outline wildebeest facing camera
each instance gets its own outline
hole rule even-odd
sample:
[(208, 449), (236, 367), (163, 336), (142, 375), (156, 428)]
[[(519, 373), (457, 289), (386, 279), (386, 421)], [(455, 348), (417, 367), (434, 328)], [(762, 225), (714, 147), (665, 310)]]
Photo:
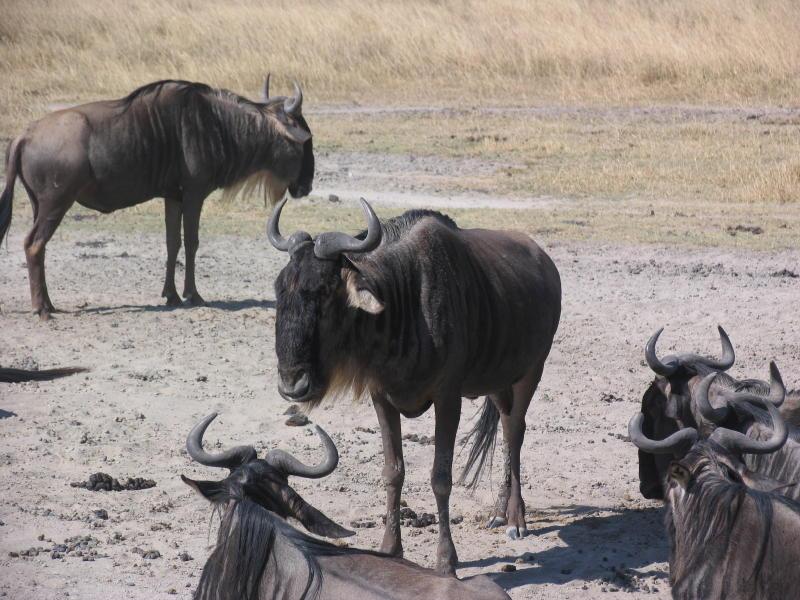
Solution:
[[(793, 1), (489, 0), (280, 2), (11, 0), (0, 16), (0, 432), (2, 595), (19, 600), (104, 595), (133, 600), (144, 594), (271, 598), (277, 574), (284, 598), (554, 597), (581, 600), (616, 592), (662, 600), (695, 593), (669, 581), (672, 574), (704, 596), (723, 577), (727, 596), (791, 596), (781, 557), (793, 557), (796, 544), (784, 519), (799, 494), (797, 448), (800, 251), (799, 3)], [(724, 485), (711, 509), (682, 511), (682, 533), (719, 536), (703, 552), (676, 563), (664, 517), (669, 493), (703, 488), (710, 472)], [(198, 449), (216, 458), (243, 442), (251, 449), (233, 470), (200, 466), (183, 452), (185, 432), (211, 412), (221, 412)], [(308, 468), (324, 463), (329, 451), (308, 423), (322, 424), (341, 455), (337, 468), (321, 479), (282, 474), (266, 457), (282, 448)], [(712, 436), (722, 429), (765, 443), (774, 427), (767, 400), (786, 423), (788, 441), (772, 453), (723, 453)], [(625, 424), (639, 408), (642, 436), (658, 446), (678, 433), (677, 453), (653, 453), (630, 444)], [(691, 429), (706, 449), (689, 462)], [(721, 519), (720, 505), (741, 521)], [(710, 580), (691, 579), (706, 567)]]

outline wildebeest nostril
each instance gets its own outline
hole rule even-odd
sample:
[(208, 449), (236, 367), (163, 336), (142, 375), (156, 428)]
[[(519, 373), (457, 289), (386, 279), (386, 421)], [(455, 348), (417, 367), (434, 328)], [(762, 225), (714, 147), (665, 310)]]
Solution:
[(293, 400), (299, 399), (306, 395), (310, 386), (310, 380), (307, 372), (303, 370), (299, 370), (287, 375), (281, 374), (281, 380), (278, 386), (279, 392), (288, 399)]

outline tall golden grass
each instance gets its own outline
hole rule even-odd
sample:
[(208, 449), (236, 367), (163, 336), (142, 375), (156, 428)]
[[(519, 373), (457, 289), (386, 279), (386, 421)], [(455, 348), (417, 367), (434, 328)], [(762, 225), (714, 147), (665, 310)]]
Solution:
[(344, 99), (419, 102), (493, 100), (511, 105), (542, 97), (574, 101), (623, 102), (645, 100), (708, 102), (778, 102), (795, 100), (800, 86), (800, 5), (796, 0), (442, 0), (432, 2), (360, 0), (114, 0), (4, 0), (0, 17), (0, 98), (4, 134), (8, 132), (10, 114), (39, 112), (44, 104), (122, 94), (140, 84), (163, 77), (199, 80), (255, 94), (267, 70), (280, 75), (284, 85), (291, 78), (299, 79), (316, 101)]

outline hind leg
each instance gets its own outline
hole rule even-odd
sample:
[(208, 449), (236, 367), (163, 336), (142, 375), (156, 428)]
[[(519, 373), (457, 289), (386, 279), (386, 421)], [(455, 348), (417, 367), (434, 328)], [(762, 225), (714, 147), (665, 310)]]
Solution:
[(508, 526), (507, 533), (512, 539), (525, 536), (527, 532), (525, 517), (525, 506), (521, 492), (521, 478), (520, 457), (525, 431), (525, 416), (534, 393), (542, 376), (543, 364), (535, 367), (520, 380), (512, 386), (513, 402), (509, 412), (501, 412), (501, 420), (505, 445), (508, 452), (508, 469), (510, 473), (510, 482), (508, 498), (505, 514)]
[(52, 313), (56, 312), (48, 293), (45, 276), (45, 254), (46, 244), (50, 239), (74, 200), (65, 201), (59, 200), (40, 202), (28, 189), (34, 209), (35, 218), (33, 226), (25, 238), (24, 245), (28, 269), (33, 311), (43, 320), (48, 320)]
[(167, 258), (165, 281), (161, 296), (165, 298), (167, 306), (179, 306), (181, 301), (176, 289), (174, 280), (177, 257), (181, 244), (181, 217), (182, 211), (180, 199), (165, 198), (165, 215)]
[[(486, 527), (493, 528), (507, 525), (506, 515), (511, 489), (511, 470), (510, 455), (508, 445), (505, 438), (502, 443), (503, 475), (495, 504), (494, 511)], [(502, 419), (502, 415), (511, 413), (513, 403), (513, 392), (510, 387), (496, 394), (488, 395), (499, 411)]]

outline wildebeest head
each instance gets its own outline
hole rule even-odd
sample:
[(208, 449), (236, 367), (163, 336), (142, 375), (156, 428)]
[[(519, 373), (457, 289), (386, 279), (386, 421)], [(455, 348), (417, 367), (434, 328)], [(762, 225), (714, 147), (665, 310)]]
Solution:
[(306, 196), (311, 192), (314, 175), (315, 164), (311, 131), (302, 114), (303, 93), (300, 87), (295, 81), (293, 97), (269, 97), (270, 75), (268, 75), (264, 85), (263, 96), (264, 110), (270, 117), (274, 128), (279, 134), (272, 156), (272, 170), (277, 178), (287, 182), (289, 193), (295, 198)]
[(312, 478), (324, 477), (333, 472), (338, 463), (338, 452), (332, 440), (319, 426), (315, 428), (326, 450), (326, 457), (316, 466), (305, 465), (296, 458), (282, 450), (270, 450), (263, 459), (259, 459), (253, 446), (240, 446), (215, 454), (207, 453), (202, 446), (203, 433), (218, 414), (213, 412), (197, 424), (187, 437), (187, 450), (191, 458), (203, 465), (228, 468), (231, 474), (219, 481), (193, 480), (181, 475), (182, 480), (214, 504), (224, 504), (230, 501), (249, 500), (258, 504), (284, 518), (293, 517), (302, 523), (309, 532), (332, 538), (348, 537), (355, 534), (331, 520), (317, 509), (307, 503), (288, 483), (288, 476)]
[(371, 283), (345, 255), (368, 252), (379, 246), (382, 236), (381, 225), (376, 214), (365, 200), (360, 200), (369, 225), (363, 236), (355, 237), (339, 232), (320, 233), (314, 240), (307, 232), (299, 231), (284, 239), (279, 230), (279, 219), (285, 201), (276, 205), (268, 225), (268, 237), (275, 248), (289, 253), (290, 259), (276, 280), (275, 288), (277, 303), (276, 326), (276, 349), (280, 375), (279, 392), (287, 400), (295, 402), (318, 401), (325, 396), (335, 377), (343, 377), (348, 370), (341, 362), (341, 346), (350, 328), (348, 324), (357, 312), (374, 315), (383, 311), (383, 304)]
[[(747, 469), (739, 456), (744, 453), (773, 453), (785, 443), (788, 433), (785, 423), (778, 410), (785, 396), (785, 388), (776, 365), (773, 361), (770, 366), (771, 378), (769, 395), (724, 389), (716, 390), (723, 403), (718, 407), (712, 406), (709, 396), (712, 385), (720, 375), (717, 371), (710, 373), (696, 383), (691, 392), (691, 400), (693, 407), (703, 422), (712, 424), (713, 429), (708, 436), (702, 435), (696, 427), (684, 426), (665, 436), (653, 436), (646, 428), (646, 416), (641, 412), (633, 418), (629, 425), (629, 434), (632, 442), (639, 448), (641, 488), (643, 494), (653, 488), (645, 488), (646, 484), (658, 485), (659, 499), (674, 489), (675, 481), (685, 484), (689, 480), (680, 477), (685, 460), (698, 439), (706, 439), (723, 448), (719, 462), (733, 471), (730, 477), (735, 477), (752, 487), (766, 492), (785, 485), (773, 481)], [(742, 427), (738, 413), (747, 415), (746, 402), (764, 406), (770, 414), (774, 426), (772, 438), (765, 441), (751, 439), (737, 429)], [(642, 475), (647, 464), (654, 465), (655, 474), (647, 473), (647, 480)], [(648, 463), (640, 459), (649, 456), (660, 460)], [(666, 476), (667, 490), (661, 487)]]
[[(663, 439), (685, 427), (700, 428), (703, 434), (709, 433), (702, 425), (702, 420), (696, 419), (691, 398), (691, 389), (701, 375), (711, 372), (725, 371), (733, 365), (735, 358), (733, 347), (723, 327), (718, 327), (723, 354), (722, 358), (718, 360), (687, 353), (667, 356), (660, 360), (656, 352), (656, 345), (663, 328), (659, 329), (648, 341), (645, 350), (646, 362), (657, 375), (643, 396), (641, 406), (643, 417), (642, 428), (645, 434), (654, 439)], [(645, 498), (663, 498), (662, 481), (670, 461), (662, 456), (639, 451), (640, 491)]]

